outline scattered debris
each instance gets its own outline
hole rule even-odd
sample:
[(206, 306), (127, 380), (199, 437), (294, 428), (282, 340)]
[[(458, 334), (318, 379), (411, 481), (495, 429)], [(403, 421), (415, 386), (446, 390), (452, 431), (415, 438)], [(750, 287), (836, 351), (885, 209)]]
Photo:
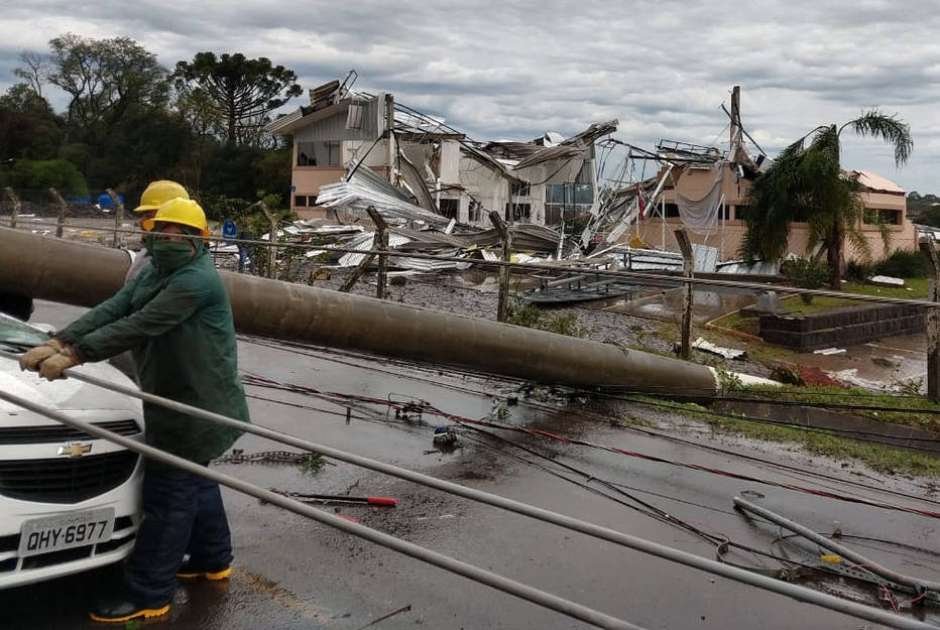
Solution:
[(799, 366), (797, 369), (800, 380), (800, 384), (808, 386), (822, 386), (847, 387), (843, 382), (835, 378), (828, 373), (817, 367), (811, 366)]
[(905, 287), (905, 280), (901, 278), (881, 275), (871, 276), (868, 281), (872, 284), (880, 286), (893, 287)]
[(760, 294), (757, 299), (757, 302), (753, 305), (742, 308), (740, 312), (742, 316), (757, 317), (761, 315), (775, 315), (779, 314), (781, 310), (779, 297), (775, 291), (767, 291)]
[(872, 362), (878, 366), (893, 369), (899, 367), (901, 364), (900, 357), (887, 358), (887, 357), (876, 356), (871, 358)]
[(358, 496), (336, 495), (303, 493), (279, 490), (274, 488), (270, 488), (271, 491), (277, 494), (298, 500), (305, 503), (313, 503), (329, 505), (340, 504), (350, 504), (365, 505), (381, 507), (396, 507), (399, 502), (398, 498), (381, 496)]
[(423, 400), (405, 396), (401, 396), (396, 401), (396, 394), (391, 393), (388, 395), (389, 407), (389, 412), (393, 407), (395, 411), (394, 416), (396, 420), (400, 420), (408, 424), (425, 425), (423, 418), (423, 413), (430, 408), (429, 403)]
[(312, 476), (318, 474), (327, 463), (327, 462), (321, 454), (317, 453), (306, 453), (299, 463), (301, 470), (304, 474)]
[(880, 381), (866, 379), (859, 377), (857, 368), (847, 369), (828, 373), (831, 377), (843, 383), (875, 391), (897, 391), (898, 387), (890, 385)]
[(722, 347), (712, 343), (699, 336), (692, 345), (692, 348), (728, 359), (734, 360), (746, 358), (746, 351), (732, 348)]
[(442, 426), (434, 428), (433, 443), (434, 447), (443, 453), (451, 453), (459, 447), (459, 437), (452, 426)]
[(815, 350), (813, 354), (823, 355), (827, 356), (846, 353), (847, 349), (831, 347), (825, 349)]
[(241, 449), (233, 449), (229, 454), (216, 459), (211, 463), (218, 464), (292, 464), (297, 465), (302, 463), (309, 454), (308, 453), (285, 451), (265, 451), (250, 453), (246, 453)]
[(412, 611), (412, 605), (410, 604), (405, 606), (380, 617), (370, 622), (358, 629), (359, 630), (364, 630), (367, 628), (373, 627), (379, 623), (399, 614), (406, 612)]

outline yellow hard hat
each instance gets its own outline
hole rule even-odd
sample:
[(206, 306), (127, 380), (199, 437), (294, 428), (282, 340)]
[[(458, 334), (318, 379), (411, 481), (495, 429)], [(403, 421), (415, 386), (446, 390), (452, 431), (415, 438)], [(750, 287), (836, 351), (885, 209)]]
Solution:
[(143, 212), (156, 210), (164, 203), (176, 198), (189, 199), (189, 195), (185, 188), (180, 184), (174, 181), (168, 180), (158, 180), (150, 183), (141, 195), (140, 205), (134, 209), (134, 212)]
[(210, 234), (206, 217), (204, 211), (196, 201), (185, 198), (175, 198), (160, 205), (154, 216), (143, 221), (141, 226), (148, 231), (152, 231), (156, 223), (172, 223), (198, 229), (203, 237), (208, 237)]

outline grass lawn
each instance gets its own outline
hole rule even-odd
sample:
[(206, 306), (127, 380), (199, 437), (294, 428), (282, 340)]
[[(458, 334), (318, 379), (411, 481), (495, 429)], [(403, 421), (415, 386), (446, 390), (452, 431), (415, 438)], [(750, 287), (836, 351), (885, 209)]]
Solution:
[(884, 297), (888, 297), (904, 299), (925, 299), (928, 295), (928, 278), (905, 278), (905, 287), (883, 287), (865, 283), (855, 282), (849, 282), (844, 285), (845, 292)]
[(787, 387), (783, 389), (769, 386), (750, 386), (742, 389), (741, 393), (758, 398), (802, 402), (812, 405), (824, 405), (828, 403), (869, 406), (894, 407), (899, 411), (846, 410), (845, 412), (867, 417), (888, 423), (903, 425), (936, 432), (940, 439), (940, 406), (921, 396), (901, 396), (888, 393), (880, 393), (858, 388), (844, 388), (821, 386)]
[[(750, 421), (714, 411), (697, 404), (666, 401), (648, 397), (640, 396), (634, 398), (639, 404), (645, 402), (658, 408), (668, 410), (707, 423), (716, 431), (736, 434), (755, 439), (777, 442), (797, 444), (811, 453), (837, 459), (851, 459), (859, 461), (880, 472), (895, 473), (940, 477), (940, 458), (927, 454), (825, 433)], [(817, 401), (824, 392), (852, 393), (852, 390), (821, 388), (808, 388), (805, 401), (810, 402), (814, 394)], [(886, 421), (896, 421), (922, 426), (916, 419), (916, 414), (902, 418), (902, 414), (883, 414), (879, 418)], [(883, 404), (877, 400), (891, 398), (886, 395), (865, 400), (871, 404)], [(924, 400), (915, 402), (936, 408), (940, 407)], [(931, 423), (937, 423), (938, 416), (924, 416)], [(884, 404), (897, 404), (896, 398)], [(775, 396), (784, 397), (778, 391)], [(787, 393), (788, 397), (797, 395)]]

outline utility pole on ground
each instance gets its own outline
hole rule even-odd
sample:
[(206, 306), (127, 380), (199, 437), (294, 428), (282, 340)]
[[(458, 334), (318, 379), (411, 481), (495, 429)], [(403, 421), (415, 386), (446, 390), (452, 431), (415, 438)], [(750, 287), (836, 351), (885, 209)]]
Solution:
[(14, 230), (17, 226), (17, 221), (18, 215), (21, 209), (21, 202), (11, 187), (6, 187), (4, 190), (5, 196), (9, 199), (11, 206), (10, 228)]
[[(682, 307), (681, 338), (679, 356), (683, 359), (688, 360), (690, 356), (690, 342), (692, 323), (693, 291), (693, 286), (691, 282), (686, 282), (682, 289)], [(683, 277), (687, 279), (693, 279), (694, 259), (691, 244), (687, 233), (684, 228), (674, 231), (683, 259)]]
[[(497, 316), (497, 321), (504, 322), (508, 319), (509, 313), (509, 291), (511, 268), (507, 265), (501, 265), (499, 271), (499, 286)], [(502, 245), (502, 257), (504, 262), (511, 262), (511, 257), (512, 237), (507, 225), (497, 211), (490, 211), (489, 217), (500, 237)]]
[[(933, 402), (940, 402), (940, 312), (937, 308), (927, 308), (926, 319), (927, 357), (927, 396)], [(929, 280), (928, 289), (928, 299), (934, 302), (940, 302), (940, 258), (932, 235), (928, 235), (920, 243), (920, 248), (930, 261), (933, 273)]]
[(111, 199), (114, 206), (114, 221), (115, 219), (114, 235), (112, 245), (114, 248), (118, 248), (121, 244), (121, 237), (120, 230), (123, 223), (125, 212), (124, 205), (117, 193), (111, 188), (105, 190)]
[(57, 223), (56, 234), (57, 238), (62, 238), (63, 236), (65, 219), (68, 207), (66, 201), (54, 187), (49, 187), (49, 193), (54, 202), (58, 204), (59, 208)]

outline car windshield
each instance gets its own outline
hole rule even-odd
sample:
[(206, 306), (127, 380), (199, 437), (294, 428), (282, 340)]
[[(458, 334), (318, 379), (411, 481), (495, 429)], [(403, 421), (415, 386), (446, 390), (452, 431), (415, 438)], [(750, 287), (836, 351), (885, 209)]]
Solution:
[(32, 347), (46, 342), (50, 335), (40, 329), (0, 312), (0, 345), (17, 348), (25, 348)]

